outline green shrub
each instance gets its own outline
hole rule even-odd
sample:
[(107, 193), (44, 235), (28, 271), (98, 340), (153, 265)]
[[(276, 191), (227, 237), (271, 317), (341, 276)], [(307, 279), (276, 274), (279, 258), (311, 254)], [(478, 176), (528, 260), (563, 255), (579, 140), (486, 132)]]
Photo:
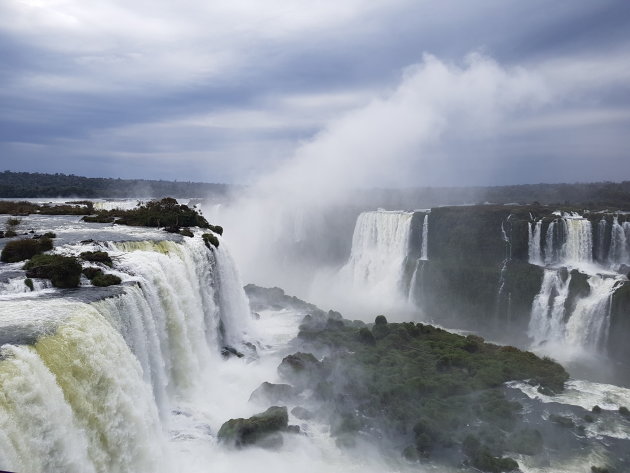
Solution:
[(387, 325), (388, 322), (385, 316), (383, 315), (377, 315), (375, 319), (375, 325)]
[(213, 246), (217, 249), (219, 245), (219, 241), (218, 239), (214, 234), (210, 233), (204, 233), (202, 236), (203, 239), (205, 244), (209, 249), (211, 244)]
[(84, 221), (88, 223), (114, 223), (115, 219), (115, 217), (110, 215), (104, 214), (106, 215), (85, 216), (81, 219)]
[(101, 263), (107, 266), (112, 267), (113, 263), (108, 253), (103, 251), (87, 251), (80, 254), (80, 258), (86, 261), (92, 262), (96, 262)]
[(54, 287), (63, 288), (71, 288), (78, 287), (80, 282), (81, 266), (75, 258), (51, 254), (40, 254), (35, 256), (24, 265), (24, 269), (27, 270), (27, 277), (32, 278), (41, 278), (50, 279)]
[(15, 231), (11, 230), (8, 230), (4, 232), (4, 236), (7, 238), (11, 238), (17, 236), (17, 233)]
[(34, 285), (32, 279), (28, 278), (27, 277), (24, 281), (24, 284), (32, 291), (34, 291)]
[(8, 242), (3, 249), (0, 255), (0, 261), (10, 263), (22, 261), (30, 258), (45, 251), (52, 249), (52, 240), (45, 238), (41, 238), (39, 239), (21, 239)]
[(222, 236), (223, 234), (223, 227), (218, 225), (209, 225), (207, 228), (213, 232), (218, 234)]
[(375, 338), (368, 328), (364, 327), (359, 330), (358, 335), (359, 339), (362, 343), (366, 343), (372, 345), (376, 344), (375, 343)]
[(6, 221), (6, 225), (10, 227), (14, 227), (19, 225), (21, 222), (21, 220), (19, 219), (14, 218), (10, 218)]
[(89, 280), (95, 279), (94, 278), (99, 275), (104, 273), (103, 272), (100, 268), (92, 267), (87, 267), (82, 270), (83, 275), (84, 274)]
[(113, 285), (117, 285), (121, 283), (121, 278), (115, 275), (111, 274), (101, 274), (96, 275), (91, 281), (94, 286), (105, 287)]

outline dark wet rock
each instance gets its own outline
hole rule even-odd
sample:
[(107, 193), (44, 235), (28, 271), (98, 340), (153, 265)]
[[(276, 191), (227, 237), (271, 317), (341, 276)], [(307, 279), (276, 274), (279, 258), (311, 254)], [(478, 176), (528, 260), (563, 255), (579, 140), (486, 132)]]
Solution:
[(287, 295), (282, 289), (277, 287), (269, 288), (260, 287), (253, 284), (247, 284), (244, 288), (250, 303), (250, 307), (253, 312), (259, 312), (265, 310), (273, 310), (277, 311), (285, 309), (308, 313), (317, 310), (317, 307), (302, 300), (296, 297)]
[(225, 346), (221, 348), (221, 353), (224, 358), (228, 358), (231, 356), (235, 356), (239, 358), (241, 358), (245, 356), (245, 355), (232, 346)]
[(289, 432), (288, 427), (288, 415), (286, 407), (272, 406), (264, 412), (253, 416), (247, 419), (242, 418), (230, 419), (222, 425), (218, 433), (218, 438), (220, 442), (239, 448), (256, 445), (266, 448), (277, 448), (282, 445), (282, 432)]
[(34, 285), (32, 279), (28, 278), (27, 277), (24, 281), (24, 283), (32, 292), (34, 289)]
[(291, 401), (296, 397), (296, 392), (293, 386), (286, 384), (275, 384), (267, 382), (263, 382), (257, 389), (252, 392), (249, 401), (274, 404), (281, 403), (286, 403)]
[(290, 379), (295, 382), (298, 387), (304, 387), (310, 383), (313, 379), (317, 379), (320, 375), (322, 367), (321, 363), (315, 356), (310, 353), (297, 352), (284, 358), (278, 368), (278, 372), (280, 376), (286, 379)]
[(301, 420), (309, 420), (313, 418), (313, 413), (309, 410), (305, 408), (300, 406), (296, 406), (291, 410), (291, 414), (297, 418)]

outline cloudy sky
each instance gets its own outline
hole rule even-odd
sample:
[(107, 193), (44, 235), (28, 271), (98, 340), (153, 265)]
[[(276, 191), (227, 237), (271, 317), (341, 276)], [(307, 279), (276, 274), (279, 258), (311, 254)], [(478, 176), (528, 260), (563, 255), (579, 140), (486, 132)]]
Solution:
[(80, 175), (246, 183), (283, 178), (304, 186), (315, 176), (353, 185), (462, 185), (611, 180), (630, 179), (630, 3), (626, 0), (475, 0), (321, 0), (178, 0), (1, 0), (0, 5), (0, 169), (72, 173)]

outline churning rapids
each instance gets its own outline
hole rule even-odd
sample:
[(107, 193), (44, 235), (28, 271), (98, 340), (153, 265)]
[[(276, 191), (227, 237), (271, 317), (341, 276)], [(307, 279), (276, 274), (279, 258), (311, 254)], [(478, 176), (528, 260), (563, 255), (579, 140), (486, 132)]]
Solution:
[[(289, 308), (264, 311), (253, 317), (238, 271), (229, 252), (229, 241), (219, 236), (219, 248), (207, 248), (198, 231), (193, 238), (184, 238), (155, 230), (79, 222), (79, 217), (23, 217), (21, 227), (57, 233), (55, 252), (74, 256), (86, 250), (107, 250), (115, 263), (110, 271), (122, 279), (123, 285), (97, 289), (84, 280), (81, 289), (59, 290), (42, 281), (35, 281), (33, 292), (25, 287), (21, 263), (0, 265), (0, 469), (24, 473), (88, 473), (231, 472), (252, 471), (277, 472), (324, 472), (448, 471), (440, 467), (411, 464), (364, 449), (339, 449), (325, 426), (317, 421), (290, 420), (300, 425), (304, 435), (289, 435), (279, 451), (252, 448), (237, 451), (221, 447), (216, 437), (219, 426), (229, 418), (248, 417), (266, 408), (248, 399), (262, 381), (276, 381), (278, 363), (288, 353), (304, 314)], [(409, 287), (421, 279), (422, 266), (430, 257), (427, 247), (427, 230), (431, 217), (425, 211), (417, 229), (420, 240), (418, 252), (409, 252), (412, 212), (372, 212), (360, 216), (350, 259), (339, 273), (364, 288), (376, 288), (384, 294), (396, 294), (410, 304)], [(574, 380), (571, 389), (560, 396), (548, 397), (531, 391), (529, 385), (515, 385), (523, 394), (543, 402), (585, 406), (630, 405), (630, 389)], [(549, 314), (545, 290), (560, 298), (567, 281), (559, 281), (549, 259), (540, 295), (532, 311), (532, 335), (536, 339), (541, 323), (564, 325), (562, 314)], [(564, 469), (529, 464), (520, 458), (522, 472), (588, 472), (591, 459), (575, 455)], [(597, 344), (603, 335), (603, 326), (588, 328), (597, 335), (591, 340), (572, 340), (573, 329), (552, 327), (544, 333), (576, 343)], [(630, 439), (627, 425), (613, 425), (610, 432), (592, 431), (587, 435), (598, 438)], [(544, 241), (534, 222), (533, 235), (538, 234), (531, 250), (532, 260), (544, 265), (549, 253), (539, 249)], [(615, 279), (593, 279), (593, 297), (612, 291)], [(227, 346), (240, 350), (246, 356), (225, 358), (220, 351)], [(574, 309), (586, 320), (590, 309), (581, 306)], [(579, 257), (581, 248), (567, 248), (568, 255)], [(411, 268), (405, 283), (404, 266)], [(545, 318), (539, 323), (534, 319), (544, 312)]]

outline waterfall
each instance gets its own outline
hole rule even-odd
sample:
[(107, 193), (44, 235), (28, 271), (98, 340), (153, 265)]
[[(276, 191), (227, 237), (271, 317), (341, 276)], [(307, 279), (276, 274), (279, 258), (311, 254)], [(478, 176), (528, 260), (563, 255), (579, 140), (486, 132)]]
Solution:
[(592, 262), (592, 228), (589, 220), (582, 218), (577, 218), (573, 217), (566, 217), (561, 220), (564, 228), (565, 241), (562, 247), (561, 253), (563, 262), (576, 263), (584, 263)]
[(570, 313), (567, 312), (571, 274), (565, 270), (545, 269), (540, 291), (535, 297), (532, 306), (528, 334), (533, 340), (533, 346), (540, 346), (549, 343), (555, 344), (568, 349), (581, 349), (592, 353), (604, 351), (607, 343), (612, 297), (620, 282), (619, 278), (595, 274), (586, 276), (590, 292), (575, 301), (574, 307)]
[(544, 261), (546, 265), (554, 264), (557, 258), (556, 252), (554, 247), (554, 243), (556, 224), (555, 220), (550, 223), (545, 234), (545, 242)]
[[(77, 303), (65, 306), (66, 313), (53, 334), (40, 337), (32, 347), (3, 344), (0, 365), (0, 429), (2, 433), (0, 457), (11, 462), (1, 466), (15, 471), (38, 472), (90, 472), (103, 473), (113, 471), (161, 472), (167, 470), (162, 453), (164, 441), (155, 404), (149, 387), (142, 378), (142, 368), (119, 333), (90, 305)], [(48, 303), (41, 301), (39, 311), (46, 311)]]
[[(23, 472), (43, 473), (80, 472), (94, 473), (117, 472), (157, 473), (173, 470), (165, 453), (164, 421), (174, 407), (204, 393), (199, 379), (203, 370), (218, 365), (223, 343), (238, 345), (250, 334), (250, 311), (240, 279), (223, 239), (217, 249), (208, 249), (198, 235), (181, 241), (128, 241), (93, 245), (95, 250), (103, 244), (116, 264), (107, 270), (123, 278), (122, 291), (111, 292), (110, 297), (91, 302), (81, 302), (82, 291), (91, 292), (89, 288), (80, 289), (72, 299), (53, 289), (50, 296), (25, 299), (18, 294), (12, 299), (0, 300), (0, 340), (7, 341), (0, 349), (0, 468)], [(78, 252), (90, 249), (84, 245), (68, 246), (63, 252)]]
[(589, 277), (588, 282), (590, 289), (589, 295), (579, 300), (566, 325), (566, 332), (567, 344), (584, 347), (593, 351), (600, 351), (606, 347), (610, 322), (612, 299), (613, 294), (619, 283), (617, 279), (610, 277), (606, 278), (596, 275)]
[(609, 253), (608, 257), (610, 265), (613, 266), (626, 263), (626, 264), (630, 263), (630, 249), (628, 245), (630, 241), (630, 222), (624, 222), (623, 225), (618, 222), (618, 217), (615, 216), (611, 228), (611, 240)]
[(422, 239), (421, 254), (420, 259), (425, 261), (428, 260), (428, 238), (429, 218), (428, 220), (429, 215), (425, 214), (423, 221), (422, 234)]
[(509, 322), (510, 318), (511, 293), (507, 293), (507, 299), (505, 304), (503, 305), (505, 284), (506, 280), (505, 279), (508, 265), (511, 259), (512, 251), (512, 246), (510, 238), (505, 228), (505, 223), (510, 221), (511, 215), (508, 215), (507, 219), (501, 223), (501, 236), (504, 243), (505, 250), (505, 254), (500, 271), (497, 295), (495, 303), (495, 319), (499, 319), (503, 311), (503, 307), (505, 307), (506, 318)]
[(381, 210), (361, 213), (357, 220), (353, 236), (351, 254), (349, 259), (345, 266), (340, 270), (340, 274), (349, 280), (354, 288), (367, 291), (375, 291), (384, 297), (398, 297), (403, 294), (404, 271), (409, 249), (410, 242), (411, 224), (413, 213), (409, 212), (386, 211)]
[(532, 306), (528, 335), (533, 339), (534, 345), (540, 345), (549, 342), (556, 342), (564, 340), (565, 336), (565, 327), (564, 323), (565, 311), (565, 306), (569, 293), (569, 287), (572, 274), (557, 270), (545, 270), (540, 291), (535, 297)]
[(602, 217), (598, 224), (598, 243), (597, 248), (596, 259), (598, 263), (603, 264), (607, 261), (606, 244), (607, 223), (606, 219)]
[(543, 265), (542, 246), (542, 220), (538, 220), (533, 226), (531, 221), (528, 224), (529, 231), (528, 248), (528, 252), (529, 262), (532, 264)]
[(418, 282), (420, 280), (420, 292), (422, 292), (424, 267), (425, 263), (428, 259), (428, 228), (429, 224), (428, 215), (426, 213), (423, 219), (421, 243), (421, 251), (420, 256), (416, 261), (409, 286), (408, 300), (413, 305), (417, 305), (420, 301), (416, 294)]

